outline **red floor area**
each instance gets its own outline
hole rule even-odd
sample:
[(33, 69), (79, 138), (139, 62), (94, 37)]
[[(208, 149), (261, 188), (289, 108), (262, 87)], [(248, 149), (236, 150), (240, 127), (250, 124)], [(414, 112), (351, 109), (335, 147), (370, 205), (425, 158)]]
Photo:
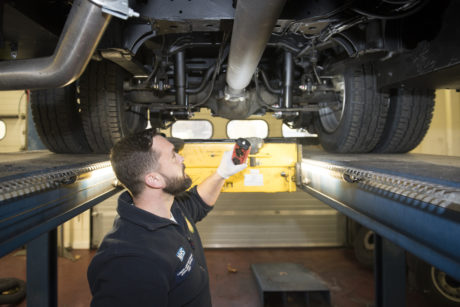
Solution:
[[(325, 281), (331, 292), (332, 307), (363, 307), (372, 306), (374, 301), (373, 275), (371, 271), (364, 268), (354, 259), (352, 251), (342, 248), (324, 248), (304, 249), (249, 249), (227, 250), (205, 250), (209, 269), (213, 306), (218, 307), (230, 307), (259, 306), (259, 296), (255, 280), (250, 269), (251, 263), (282, 262), (289, 262), (301, 264)], [(89, 306), (91, 297), (86, 278), (86, 270), (94, 251), (79, 250), (73, 251), (73, 255), (80, 258), (75, 262), (64, 258), (58, 258), (58, 298), (59, 306), (67, 307)], [(12, 253), (0, 259), (0, 278), (13, 277), (26, 279), (26, 256), (16, 256)], [(407, 307), (428, 307), (427, 303), (419, 293), (408, 291), (407, 300)], [(27, 306), (24, 300), (19, 306)]]

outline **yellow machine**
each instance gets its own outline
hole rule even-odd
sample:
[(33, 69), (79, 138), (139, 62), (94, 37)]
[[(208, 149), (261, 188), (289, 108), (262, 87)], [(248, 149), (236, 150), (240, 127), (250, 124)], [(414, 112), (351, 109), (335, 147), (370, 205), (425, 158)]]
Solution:
[[(295, 174), (297, 159), (297, 145), (294, 143), (265, 143), (256, 154), (249, 155), (248, 162), (248, 167), (242, 172), (228, 178), (222, 192), (296, 192)], [(234, 142), (219, 142), (203, 143), (186, 143), (183, 148), (179, 153), (185, 158), (186, 172), (192, 179), (194, 184), (200, 182), (216, 170), (221, 160), (222, 155), (224, 151), (233, 150)]]

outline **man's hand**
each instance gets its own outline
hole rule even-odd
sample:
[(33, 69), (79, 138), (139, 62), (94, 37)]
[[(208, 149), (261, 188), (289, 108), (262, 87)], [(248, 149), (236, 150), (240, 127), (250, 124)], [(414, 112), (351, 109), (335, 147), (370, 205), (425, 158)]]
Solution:
[(197, 187), (198, 193), (203, 200), (207, 205), (212, 206), (216, 203), (217, 199), (221, 192), (222, 188), (225, 183), (225, 179), (241, 171), (247, 167), (246, 162), (245, 164), (235, 165), (232, 160), (232, 151), (226, 151), (223, 155), (221, 162), (216, 172), (212, 174), (200, 183)]
[(221, 162), (217, 170), (217, 173), (222, 177), (226, 179), (235, 174), (241, 171), (247, 167), (247, 163), (236, 165), (233, 163), (232, 158), (232, 151), (225, 151), (223, 155)]

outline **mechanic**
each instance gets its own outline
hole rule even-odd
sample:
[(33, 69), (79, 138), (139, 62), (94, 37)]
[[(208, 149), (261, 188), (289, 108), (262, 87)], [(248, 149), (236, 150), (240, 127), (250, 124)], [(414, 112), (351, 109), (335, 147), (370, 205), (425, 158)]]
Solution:
[(197, 306), (202, 307), (211, 306), (208, 272), (202, 245), (195, 223), (204, 218), (214, 205), (220, 193), (226, 178), (239, 172), (245, 168), (247, 164), (235, 165), (231, 159), (232, 151), (225, 152), (217, 170), (198, 185), (186, 191), (191, 185), (191, 179), (185, 172), (184, 159), (174, 149), (174, 145), (150, 128), (122, 139), (112, 148), (110, 157), (114, 171), (118, 179), (128, 190), (122, 193), (118, 200), (117, 216), (112, 230), (104, 238), (88, 269), (88, 281), (93, 296), (91, 306)]

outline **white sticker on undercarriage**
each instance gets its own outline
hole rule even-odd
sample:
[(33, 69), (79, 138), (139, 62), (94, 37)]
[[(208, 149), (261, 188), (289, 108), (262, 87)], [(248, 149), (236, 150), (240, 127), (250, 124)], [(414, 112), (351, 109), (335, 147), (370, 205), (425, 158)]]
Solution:
[(259, 170), (253, 169), (251, 169), (249, 174), (245, 174), (244, 177), (244, 186), (263, 186), (263, 175), (259, 173)]

